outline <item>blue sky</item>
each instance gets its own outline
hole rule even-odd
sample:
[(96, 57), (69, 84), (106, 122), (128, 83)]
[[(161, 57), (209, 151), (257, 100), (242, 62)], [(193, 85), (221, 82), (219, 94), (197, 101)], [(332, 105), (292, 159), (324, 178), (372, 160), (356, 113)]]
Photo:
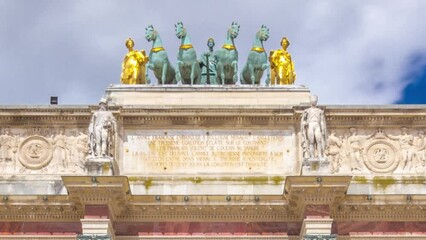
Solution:
[[(404, 89), (402, 93), (402, 97), (395, 102), (399, 104), (426, 104), (426, 93), (425, 95), (426, 87), (426, 63), (422, 62), (421, 64), (414, 62), (412, 68), (414, 72), (409, 76), (410, 82)], [(421, 61), (422, 60), (416, 60)]]
[(293, 0), (267, 0), (263, 1), (245, 0), (208, 0), (202, 1), (190, 0), (168, 1), (162, 0), (150, 1), (122, 0), (77, 0), (73, 1), (41, 0), (36, 1), (18, 0), (0, 0), (0, 105), (15, 104), (47, 104), (51, 95), (58, 95), (60, 104), (96, 104), (109, 84), (119, 84), (122, 60), (127, 51), (124, 44), (126, 38), (131, 37), (135, 40), (135, 48), (149, 51), (151, 44), (144, 39), (145, 27), (150, 24), (154, 25), (161, 35), (170, 60), (174, 65), (179, 42), (174, 33), (174, 24), (178, 21), (184, 22), (198, 55), (207, 50), (206, 42), (209, 37), (216, 39), (216, 49), (223, 43), (226, 31), (232, 21), (238, 21), (241, 26), (236, 45), (239, 51), (239, 69), (244, 65), (256, 31), (264, 24), (270, 28), (270, 38), (263, 44), (267, 50), (277, 49), (281, 38), (286, 35), (291, 43), (289, 50), (294, 60), (298, 79), (295, 83), (308, 86), (313, 94), (319, 95), (319, 104), (365, 104), (426, 103), (424, 95), (426, 56), (426, 13), (426, 0), (371, 0), (367, 1), (351, 0)]

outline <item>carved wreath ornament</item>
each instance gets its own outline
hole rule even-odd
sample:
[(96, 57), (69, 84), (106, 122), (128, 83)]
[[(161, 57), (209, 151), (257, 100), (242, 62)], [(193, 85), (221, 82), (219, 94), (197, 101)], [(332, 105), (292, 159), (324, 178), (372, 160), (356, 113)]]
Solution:
[(40, 169), (44, 167), (49, 164), (52, 159), (53, 151), (53, 147), (51, 143), (45, 138), (41, 136), (31, 136), (23, 140), (19, 146), (18, 151), (18, 157), (21, 164), (27, 168), (35, 170)]
[(366, 151), (365, 164), (371, 171), (379, 173), (390, 173), (394, 171), (398, 166), (399, 162), (399, 158), (393, 145), (385, 141), (376, 141), (366, 146)]

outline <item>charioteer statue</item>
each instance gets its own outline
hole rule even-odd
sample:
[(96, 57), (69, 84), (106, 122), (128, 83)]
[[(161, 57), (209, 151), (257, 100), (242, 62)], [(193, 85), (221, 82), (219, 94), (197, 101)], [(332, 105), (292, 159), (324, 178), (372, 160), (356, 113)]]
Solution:
[(201, 60), (200, 58), (201, 76), (201, 84), (207, 84), (216, 85), (218, 84), (216, 80), (216, 69), (217, 59), (214, 55), (214, 51), (213, 49), (215, 45), (214, 39), (213, 38), (209, 38), (207, 42), (207, 47), (210, 49), (206, 52), (202, 53)]

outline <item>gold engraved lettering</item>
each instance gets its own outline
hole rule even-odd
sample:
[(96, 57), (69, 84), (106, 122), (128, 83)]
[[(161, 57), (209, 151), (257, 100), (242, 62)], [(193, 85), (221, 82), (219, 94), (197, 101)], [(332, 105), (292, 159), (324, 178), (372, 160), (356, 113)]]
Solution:
[(136, 157), (145, 163), (145, 166), (155, 171), (159, 171), (166, 167), (169, 172), (177, 169), (200, 168), (205, 168), (211, 171), (220, 171), (232, 168), (233, 169), (260, 171), (265, 170), (269, 167), (273, 167), (275, 163), (284, 161), (284, 136), (246, 135), (180, 135), (152, 136), (134, 135), (127, 137), (127, 144), (135, 147), (129, 148), (129, 154)]

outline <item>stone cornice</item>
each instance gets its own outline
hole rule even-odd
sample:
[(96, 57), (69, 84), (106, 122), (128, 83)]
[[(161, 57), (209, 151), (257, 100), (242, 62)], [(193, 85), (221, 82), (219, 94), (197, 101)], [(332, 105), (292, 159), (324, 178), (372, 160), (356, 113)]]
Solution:
[(331, 217), (336, 220), (341, 221), (354, 221), (358, 220), (367, 221), (415, 221), (421, 219), (426, 219), (426, 196), (422, 195), (364, 195), (350, 195), (334, 206), (331, 210)]
[[(298, 126), (301, 112), (308, 106), (302, 106), (291, 107), (287, 106), (267, 107), (220, 107), (214, 108), (161, 106), (163, 107), (143, 106), (130, 107), (126, 106), (115, 106), (110, 108), (116, 117), (122, 119), (124, 126), (133, 125), (166, 125), (170, 127), (177, 125), (186, 125), (191, 126), (195, 125), (254, 126), (272, 127), (277, 126)], [(365, 106), (322, 106), (325, 112), (329, 128), (336, 128), (354, 126), (367, 126), (386, 127), (405, 126), (426, 127), (426, 105), (420, 105), (384, 105), (371, 107)], [(92, 112), (97, 109), (97, 105), (89, 106), (0, 106), (0, 126), (39, 126), (58, 125), (69, 126), (73, 125), (84, 126), (88, 125)]]
[(254, 222), (276, 222), (285, 221), (296, 222), (303, 219), (306, 205), (328, 205), (330, 209), (330, 217), (336, 221), (417, 221), (426, 219), (426, 196), (422, 195), (346, 195), (346, 191), (351, 178), (346, 176), (313, 176), (287, 177), (285, 184), (285, 191), (283, 195), (263, 195), (259, 196), (243, 195), (226, 196), (212, 195), (192, 195), (188, 197), (180, 195), (166, 195), (162, 196), (142, 195), (132, 195), (126, 177), (77, 177), (68, 176), (62, 178), (69, 194), (61, 196), (4, 196), (0, 204), (0, 221), (77, 221), (83, 217), (85, 204), (100, 204), (109, 206), (114, 221), (125, 222), (176, 222), (185, 221), (216, 222), (220, 221), (239, 222), (243, 219)]
[(298, 237), (289, 236), (285, 235), (275, 235), (277, 236), (269, 235), (264, 236), (258, 235), (251, 236), (249, 235), (227, 235), (211, 236), (207, 235), (195, 236), (185, 236), (187, 235), (181, 236), (157, 236), (153, 235), (155, 236), (140, 236), (128, 237), (122, 236), (115, 238), (118, 240), (149, 240), (147, 239), (156, 240), (172, 239), (175, 240), (205, 240), (203, 239), (216, 240), (230, 239), (237, 240), (278, 240), (276, 239), (283, 240), (300, 240), (300, 238)]
[(304, 176), (300, 177), (287, 177), (284, 191), (284, 195), (289, 202), (290, 209), (299, 214), (302, 219), (303, 209), (307, 204), (330, 205), (338, 203), (344, 198), (352, 178), (348, 176), (333, 177), (323, 176)]
[(27, 234), (23, 235), (7, 235), (1, 236), (0, 234), (0, 240), (74, 240), (76, 239), (76, 235), (39, 235), (41, 234), (34, 235), (30, 234)]
[(0, 204), (0, 221), (28, 221), (32, 222), (43, 221), (49, 221), (72, 222), (79, 221), (84, 215), (82, 205), (69, 201), (68, 196), (4, 196)]

